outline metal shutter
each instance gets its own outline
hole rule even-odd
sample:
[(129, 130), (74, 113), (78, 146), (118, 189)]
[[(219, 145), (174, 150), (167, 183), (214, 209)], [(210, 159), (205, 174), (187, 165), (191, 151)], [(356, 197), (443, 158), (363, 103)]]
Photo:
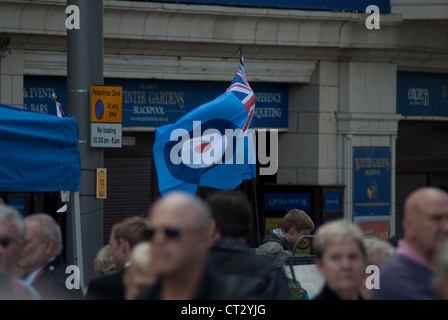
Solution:
[(105, 150), (104, 157), (104, 167), (107, 168), (107, 198), (104, 202), (103, 227), (103, 244), (109, 243), (110, 232), (113, 225), (124, 218), (137, 215), (145, 217), (152, 202), (153, 196), (154, 174), (153, 166), (152, 147), (154, 139), (154, 135), (149, 133), (140, 133), (131, 135), (135, 145), (125, 146), (121, 149), (111, 149)]

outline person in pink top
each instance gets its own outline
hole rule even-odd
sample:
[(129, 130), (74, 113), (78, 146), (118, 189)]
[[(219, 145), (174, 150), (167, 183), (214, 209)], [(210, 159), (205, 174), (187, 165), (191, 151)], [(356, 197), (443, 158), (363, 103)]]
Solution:
[(405, 201), (403, 225), (404, 231), (404, 238), (398, 242), (398, 247), (395, 254), (380, 268), (380, 289), (372, 290), (371, 299), (380, 300), (420, 300), (437, 299), (437, 295), (432, 285), (432, 280), (434, 273), (434, 260), (436, 253), (448, 236), (448, 193), (441, 189), (433, 187), (422, 187), (412, 192)]

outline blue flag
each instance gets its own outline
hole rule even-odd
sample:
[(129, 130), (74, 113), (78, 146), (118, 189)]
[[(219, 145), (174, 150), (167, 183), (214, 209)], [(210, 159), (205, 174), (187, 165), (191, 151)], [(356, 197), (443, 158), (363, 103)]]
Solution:
[(234, 189), (244, 180), (254, 179), (256, 175), (256, 163), (253, 133), (253, 117), (255, 106), (255, 97), (246, 79), (243, 58), (240, 54), (240, 64), (239, 69), (230, 86), (224, 93), (215, 99), (194, 109), (173, 124), (163, 126), (156, 129), (155, 141), (153, 151), (159, 186), (159, 190), (162, 195), (170, 191), (177, 190), (195, 194), (199, 185), (219, 189)]

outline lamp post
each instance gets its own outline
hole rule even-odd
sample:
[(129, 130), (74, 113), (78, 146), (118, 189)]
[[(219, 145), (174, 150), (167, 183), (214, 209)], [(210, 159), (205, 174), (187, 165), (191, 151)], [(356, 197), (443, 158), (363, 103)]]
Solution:
[(67, 8), (75, 5), (79, 13), (79, 28), (67, 28), (67, 81), (68, 113), (77, 119), (79, 128), (79, 147), (81, 158), (81, 175), (79, 193), (75, 193), (69, 213), (72, 217), (67, 221), (73, 225), (66, 230), (71, 230), (73, 239), (73, 262), (81, 269), (81, 284), (86, 285), (95, 275), (92, 261), (95, 257), (97, 252), (102, 246), (103, 216), (103, 200), (96, 198), (96, 169), (103, 167), (103, 149), (90, 147), (90, 85), (103, 85), (103, 56), (104, 52), (103, 37), (103, 0), (67, 0)]

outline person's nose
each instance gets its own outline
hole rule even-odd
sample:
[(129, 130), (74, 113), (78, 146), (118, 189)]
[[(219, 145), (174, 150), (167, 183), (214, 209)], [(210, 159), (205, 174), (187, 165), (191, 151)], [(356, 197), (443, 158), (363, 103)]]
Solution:
[(341, 261), (341, 268), (345, 270), (348, 270), (352, 268), (352, 262), (350, 258), (348, 257), (344, 257)]

